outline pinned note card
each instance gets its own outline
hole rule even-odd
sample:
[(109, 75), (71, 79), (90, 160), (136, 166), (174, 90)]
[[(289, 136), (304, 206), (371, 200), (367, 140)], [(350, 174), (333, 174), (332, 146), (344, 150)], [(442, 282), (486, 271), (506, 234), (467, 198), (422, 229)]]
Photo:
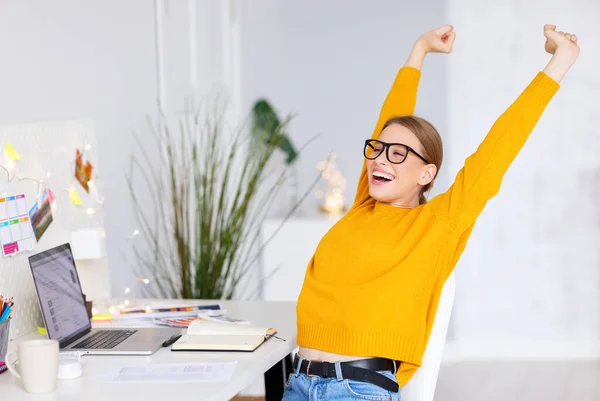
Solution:
[(31, 250), (35, 244), (35, 238), (30, 218), (28, 214), (25, 195), (19, 194), (14, 196), (0, 197), (0, 242), (4, 256), (8, 256), (16, 254), (20, 252)]
[(51, 190), (49, 189), (47, 189), (47, 194), (49, 202), (52, 205), (55, 201), (55, 196)]
[(91, 178), (92, 172), (93, 167), (89, 161), (84, 162), (82, 153), (77, 149), (76, 151), (75, 176), (77, 180), (88, 193), (89, 191), (89, 182)]
[(8, 157), (12, 160), (21, 160), (21, 157), (12, 144), (8, 143), (6, 144), (5, 145), (5, 153), (6, 151)]
[(48, 227), (53, 221), (52, 210), (51, 205), (54, 198), (50, 189), (47, 189), (42, 196), (40, 206), (37, 201), (29, 211), (29, 215), (35, 235), (36, 241), (39, 241), (42, 236)]
[(73, 205), (78, 206), (84, 205), (76, 189), (71, 189), (69, 192), (70, 199)]

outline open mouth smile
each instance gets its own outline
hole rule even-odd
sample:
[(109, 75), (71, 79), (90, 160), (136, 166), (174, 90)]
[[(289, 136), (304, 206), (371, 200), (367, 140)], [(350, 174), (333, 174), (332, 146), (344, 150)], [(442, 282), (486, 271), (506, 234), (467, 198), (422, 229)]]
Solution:
[(372, 173), (372, 180), (371, 178), (372, 183), (378, 185), (382, 185), (391, 182), (395, 177), (394, 175), (384, 172), (380, 170), (374, 170)]

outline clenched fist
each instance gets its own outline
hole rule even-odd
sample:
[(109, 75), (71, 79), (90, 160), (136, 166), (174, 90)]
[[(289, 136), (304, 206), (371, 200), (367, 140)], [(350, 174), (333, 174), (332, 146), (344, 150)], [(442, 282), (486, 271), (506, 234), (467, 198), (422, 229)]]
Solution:
[(417, 40), (417, 44), (422, 47), (423, 50), (428, 53), (432, 52), (443, 53), (451, 53), (453, 44), (456, 36), (452, 25), (445, 25), (424, 34)]
[(567, 33), (561, 31), (557, 32), (555, 25), (544, 25), (544, 36), (546, 37), (545, 50), (550, 54), (554, 55), (557, 51), (566, 53), (574, 57), (578, 56), (580, 50), (577, 41), (577, 37), (575, 34)]

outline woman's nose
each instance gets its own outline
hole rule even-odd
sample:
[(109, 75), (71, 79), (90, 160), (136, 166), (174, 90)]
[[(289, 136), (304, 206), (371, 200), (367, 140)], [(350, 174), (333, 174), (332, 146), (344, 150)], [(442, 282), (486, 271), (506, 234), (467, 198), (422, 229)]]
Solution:
[(374, 160), (376, 164), (381, 165), (387, 165), (387, 159), (385, 153), (386, 152), (381, 152)]

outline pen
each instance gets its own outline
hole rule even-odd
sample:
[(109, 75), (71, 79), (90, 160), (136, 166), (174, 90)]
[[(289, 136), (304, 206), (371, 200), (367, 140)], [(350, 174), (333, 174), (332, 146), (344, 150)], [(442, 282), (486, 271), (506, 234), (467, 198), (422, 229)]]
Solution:
[(166, 341), (162, 344), (162, 347), (167, 347), (175, 343), (181, 336), (181, 334), (178, 334), (173, 336), (168, 340)]

